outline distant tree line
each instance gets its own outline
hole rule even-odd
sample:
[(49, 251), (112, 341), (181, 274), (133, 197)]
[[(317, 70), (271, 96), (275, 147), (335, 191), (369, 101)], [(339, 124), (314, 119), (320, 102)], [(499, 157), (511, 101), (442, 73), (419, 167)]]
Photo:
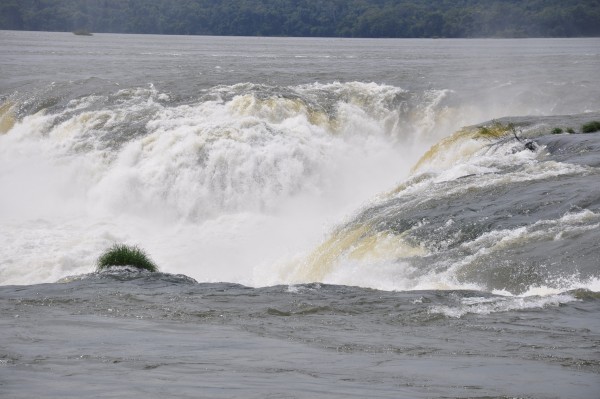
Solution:
[(0, 29), (18, 30), (67, 31), (86, 29), (93, 32), (219, 35), (266, 36), (383, 37), (561, 37), (600, 36), (600, 0), (0, 0)]

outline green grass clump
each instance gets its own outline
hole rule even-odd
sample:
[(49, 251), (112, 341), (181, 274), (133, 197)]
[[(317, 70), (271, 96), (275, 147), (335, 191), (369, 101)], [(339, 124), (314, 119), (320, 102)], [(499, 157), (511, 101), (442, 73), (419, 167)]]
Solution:
[(576, 131), (572, 128), (568, 128), (566, 129), (567, 133), (572, 134), (576, 133), (574, 132)]
[(557, 127), (553, 129), (552, 129), (551, 133), (554, 134), (559, 134), (563, 133), (563, 129), (558, 127)]
[(600, 131), (600, 121), (592, 121), (582, 125), (581, 131), (584, 133), (589, 133), (593, 132)]
[(158, 271), (158, 267), (154, 263), (143, 250), (135, 246), (129, 246), (122, 244), (115, 244), (99, 257), (97, 263), (97, 271), (113, 266), (129, 266), (154, 272)]

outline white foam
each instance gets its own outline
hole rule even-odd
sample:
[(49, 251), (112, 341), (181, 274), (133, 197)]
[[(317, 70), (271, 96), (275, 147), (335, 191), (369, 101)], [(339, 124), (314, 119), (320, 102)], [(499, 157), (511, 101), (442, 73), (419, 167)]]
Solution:
[(594, 292), (600, 292), (600, 279), (596, 277), (592, 277), (587, 279), (582, 279), (576, 276), (570, 276), (568, 277), (558, 277), (552, 280), (553, 285), (552, 287), (544, 285), (545, 286), (530, 286), (527, 291), (520, 295), (521, 297), (536, 296), (549, 296), (580, 289), (588, 290)]
[(577, 301), (576, 297), (566, 294), (558, 294), (560, 295), (537, 296), (515, 297), (477, 297), (461, 298), (458, 304), (454, 306), (436, 305), (429, 308), (429, 313), (439, 313), (448, 317), (459, 318), (468, 314), (487, 315), (494, 313), (540, 309), (550, 307), (556, 307), (569, 302)]
[[(0, 284), (25, 284), (55, 281), (61, 277), (92, 271), (99, 252), (117, 241), (142, 246), (166, 272), (187, 274), (199, 281), (230, 281), (256, 286), (290, 283), (290, 260), (310, 251), (330, 228), (372, 198), (402, 180), (428, 143), (455, 128), (458, 116), (443, 104), (451, 92), (434, 89), (416, 96), (395, 86), (356, 82), (274, 88), (246, 83), (214, 88), (201, 101), (168, 107), (170, 96), (151, 87), (123, 89), (107, 96), (91, 96), (71, 101), (64, 110), (55, 114), (41, 112), (18, 121), (8, 133), (0, 136), (0, 219), (2, 223), (0, 255)], [(504, 179), (533, 179), (585, 172), (584, 167), (549, 162), (528, 151), (514, 151), (516, 144), (481, 150), (470, 158), (435, 171), (436, 175), (413, 184), (398, 195), (448, 192), (443, 183), (469, 174), (485, 175), (484, 184), (498, 184)], [(482, 289), (476, 285), (457, 282), (452, 271), (422, 275), (396, 259), (384, 258), (358, 262), (342, 258), (324, 281), (390, 290), (447, 289)], [(553, 228), (551, 221), (522, 230), (493, 232), (477, 241), (483, 254), (508, 241), (543, 234), (546, 229), (557, 238), (570, 229), (589, 228), (589, 219), (579, 227), (576, 216), (567, 215), (561, 228)], [(496, 173), (507, 165), (522, 165), (516, 173)], [(456, 188), (463, 191), (483, 182), (479, 180)], [(598, 217), (589, 211), (579, 216), (587, 218)], [(494, 237), (496, 244), (484, 243)]]
[[(313, 246), (327, 228), (377, 193), (389, 188), (404, 175), (418, 153), (400, 143), (396, 109), (388, 109), (395, 96), (404, 93), (400, 88), (375, 84), (337, 83), (329, 85), (317, 84), (288, 88), (296, 97), (267, 96), (251, 94), (264, 88), (247, 84), (218, 87), (210, 93), (214, 100), (167, 107), (160, 102), (168, 101), (168, 95), (151, 88), (123, 89), (107, 97), (91, 96), (73, 101), (61, 112), (54, 114), (39, 113), (22, 118), (8, 133), (0, 136), (0, 216), (3, 242), (11, 242), (0, 249), (0, 284), (23, 284), (49, 282), (65, 276), (93, 270), (95, 257), (115, 241), (141, 245), (166, 272), (185, 273), (200, 281), (232, 281), (256, 286), (282, 282), (276, 273), (264, 272), (280, 259), (290, 257)], [(318, 103), (324, 101), (320, 96), (331, 97), (334, 116), (327, 114)], [(131, 125), (145, 123), (132, 130)], [(34, 222), (43, 217), (44, 224)]]

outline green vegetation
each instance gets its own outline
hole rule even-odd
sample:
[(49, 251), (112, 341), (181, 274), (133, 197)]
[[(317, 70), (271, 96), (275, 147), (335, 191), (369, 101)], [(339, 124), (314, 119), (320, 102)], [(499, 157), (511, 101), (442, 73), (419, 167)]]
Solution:
[(552, 129), (551, 134), (559, 134), (563, 133), (563, 129), (559, 127), (555, 127), (557, 128)]
[(154, 272), (158, 271), (158, 267), (154, 264), (144, 251), (136, 246), (129, 246), (122, 244), (115, 244), (100, 256), (97, 261), (97, 270), (99, 271), (108, 267), (115, 266), (129, 266)]
[(581, 131), (584, 133), (591, 133), (593, 132), (600, 131), (600, 121), (592, 121), (582, 125)]
[(58, 31), (71, 31), (82, 28), (95, 32), (264, 36), (384, 37), (565, 37), (600, 36), (600, 0), (338, 0), (74, 0), (1, 0), (0, 5), (0, 29)]
[(572, 134), (576, 133), (575, 132), (573, 128), (568, 128), (566, 129), (567, 133)]

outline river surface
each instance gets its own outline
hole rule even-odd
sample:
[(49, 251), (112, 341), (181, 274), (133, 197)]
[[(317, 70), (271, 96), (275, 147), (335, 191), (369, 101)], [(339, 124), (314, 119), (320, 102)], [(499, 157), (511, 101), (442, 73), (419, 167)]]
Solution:
[[(435, 40), (259, 38), (96, 34), (87, 38), (66, 33), (0, 31), (0, 396), (10, 398), (123, 397), (260, 398), (598, 398), (600, 380), (600, 132), (584, 133), (583, 125), (600, 118), (600, 39)], [(115, 242), (140, 246), (158, 263), (160, 273), (141, 272), (125, 267), (96, 272), (96, 258)]]

